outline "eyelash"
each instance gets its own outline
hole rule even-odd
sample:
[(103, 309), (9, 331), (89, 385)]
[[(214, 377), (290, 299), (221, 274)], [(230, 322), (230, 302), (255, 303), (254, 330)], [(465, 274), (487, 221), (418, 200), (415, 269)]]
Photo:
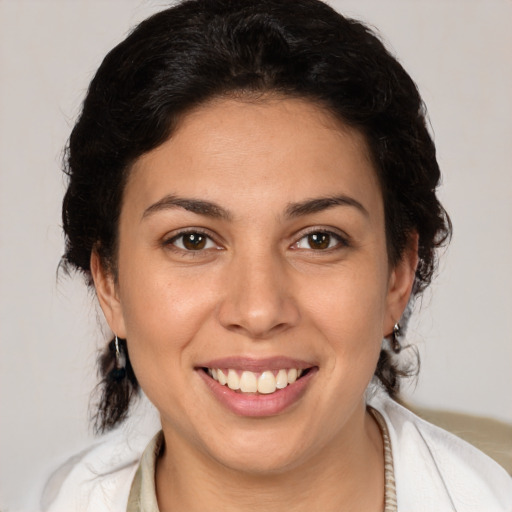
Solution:
[[(323, 229), (313, 228), (307, 232), (302, 235), (291, 247), (298, 250), (308, 250), (316, 252), (330, 252), (351, 246), (350, 245), (348, 237), (332, 231), (327, 229)], [(307, 238), (314, 235), (325, 235), (329, 237), (328, 246), (324, 248), (320, 249), (316, 249), (311, 247), (307, 248), (302, 248), (298, 247), (299, 243), (303, 240), (307, 240)], [(337, 243), (333, 246), (330, 246), (333, 239)]]
[[(163, 241), (163, 245), (168, 248), (181, 254), (185, 254), (188, 256), (195, 256), (209, 249), (219, 249), (219, 245), (216, 243), (211, 235), (200, 229), (196, 228), (183, 231), (168, 238)], [(193, 249), (187, 249), (183, 244), (183, 239), (188, 235), (197, 235), (201, 237), (206, 241), (206, 245), (214, 245), (210, 247), (203, 247), (195, 250)], [(181, 239), (182, 247), (177, 246), (175, 243)]]
[[(196, 228), (182, 231), (165, 240), (162, 244), (172, 250), (190, 256), (195, 256), (207, 250), (215, 249), (220, 250), (218, 245), (210, 234), (202, 230)], [(292, 244), (291, 248), (295, 250), (307, 250), (315, 252), (329, 252), (350, 246), (348, 238), (330, 230), (324, 229), (313, 228), (302, 235), (297, 241)], [(299, 247), (300, 242), (314, 235), (324, 235), (328, 237), (327, 242), (327, 247), (321, 248), (305, 247)], [(184, 246), (183, 239), (188, 235), (197, 235), (201, 237), (205, 240), (205, 246), (195, 250)], [(182, 247), (177, 246), (176, 243), (180, 238)], [(336, 242), (334, 246), (330, 246), (333, 240)], [(320, 243), (325, 243), (325, 240), (320, 239)]]

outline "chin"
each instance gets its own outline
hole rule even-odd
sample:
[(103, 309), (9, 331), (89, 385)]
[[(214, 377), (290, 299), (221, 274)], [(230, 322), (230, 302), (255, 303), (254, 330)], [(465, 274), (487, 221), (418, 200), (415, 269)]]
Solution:
[(308, 448), (304, 433), (293, 433), (288, 429), (285, 434), (272, 429), (267, 432), (240, 432), (232, 434), (229, 441), (215, 443), (215, 449), (210, 452), (211, 456), (221, 464), (231, 470), (249, 475), (260, 475), (260, 476), (281, 474), (305, 463), (309, 458), (308, 454), (315, 451)]
[(272, 454), (268, 453), (252, 454), (247, 453), (241, 454), (240, 452), (231, 454), (223, 453), (218, 462), (227, 468), (240, 474), (244, 474), (248, 476), (258, 476), (262, 477), (279, 475), (291, 470), (301, 465), (302, 458), (297, 459), (297, 454), (289, 453), (276, 453), (275, 450)]

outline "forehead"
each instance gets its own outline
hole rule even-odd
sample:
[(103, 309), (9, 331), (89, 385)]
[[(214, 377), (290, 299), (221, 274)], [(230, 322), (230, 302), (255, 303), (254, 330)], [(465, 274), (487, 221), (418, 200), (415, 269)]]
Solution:
[(249, 202), (257, 200), (260, 206), (266, 201), (269, 207), (281, 203), (301, 201), (306, 197), (343, 193), (363, 197), (380, 195), (377, 179), (364, 138), (359, 132), (345, 125), (324, 109), (314, 103), (299, 99), (269, 97), (260, 100), (216, 99), (183, 116), (170, 138), (160, 146), (139, 158), (131, 172), (125, 195), (141, 207), (168, 194), (195, 196), (223, 203), (244, 199)]

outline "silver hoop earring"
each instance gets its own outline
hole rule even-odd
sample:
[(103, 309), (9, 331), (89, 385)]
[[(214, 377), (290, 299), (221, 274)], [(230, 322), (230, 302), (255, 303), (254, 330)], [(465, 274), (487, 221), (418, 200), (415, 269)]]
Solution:
[(394, 324), (393, 331), (392, 330), (390, 344), (392, 349), (395, 354), (399, 354), (401, 352), (402, 348), (399, 338), (401, 335), (401, 327), (399, 323), (398, 322)]

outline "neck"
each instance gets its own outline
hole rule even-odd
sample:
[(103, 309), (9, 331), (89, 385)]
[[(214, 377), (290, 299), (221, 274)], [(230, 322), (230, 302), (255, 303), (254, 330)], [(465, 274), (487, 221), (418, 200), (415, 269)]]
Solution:
[(157, 495), (160, 511), (180, 510), (195, 511), (223, 510), (227, 512), (243, 510), (248, 512), (264, 510), (268, 512), (281, 512), (284, 507), (299, 512), (315, 510), (326, 512), (344, 510), (382, 511), (384, 502), (384, 468), (382, 439), (379, 428), (372, 416), (363, 410), (350, 434), (343, 432), (312, 457), (291, 469), (271, 474), (253, 474), (230, 468), (204, 455), (164, 430), (166, 446), (157, 463), (156, 478)]

